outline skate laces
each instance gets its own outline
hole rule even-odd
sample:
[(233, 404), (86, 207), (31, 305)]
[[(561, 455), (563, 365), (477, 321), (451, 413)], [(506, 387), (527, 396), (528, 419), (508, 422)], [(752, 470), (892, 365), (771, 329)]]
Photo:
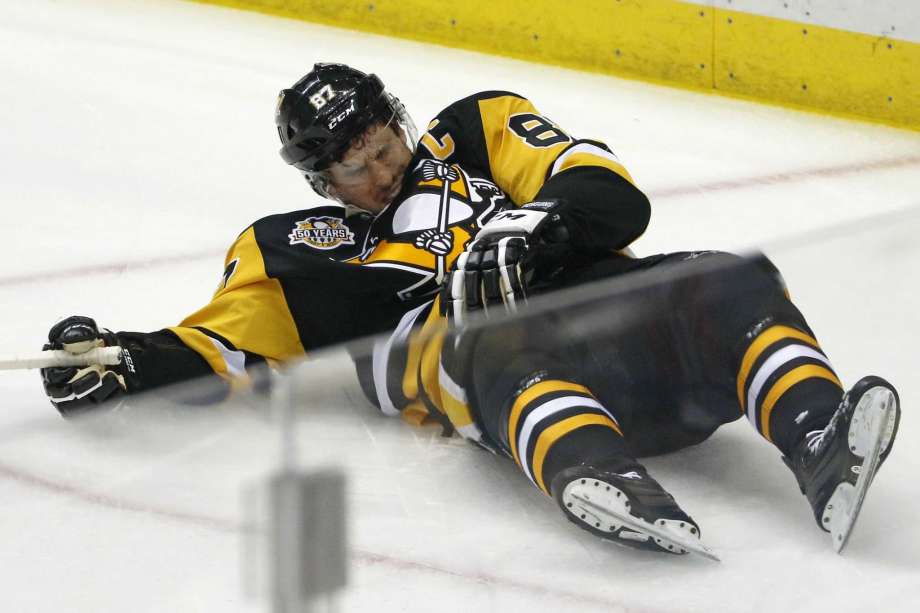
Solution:
[(825, 442), (831, 440), (836, 432), (838, 421), (848, 408), (848, 395), (845, 395), (842, 400), (837, 410), (836, 410), (825, 428), (821, 430), (814, 430), (806, 433), (805, 438), (807, 448), (811, 455), (817, 455), (823, 447)]
[(824, 430), (817, 430), (806, 433), (805, 437), (807, 446), (809, 451), (812, 455), (816, 455), (825, 437), (826, 429)]

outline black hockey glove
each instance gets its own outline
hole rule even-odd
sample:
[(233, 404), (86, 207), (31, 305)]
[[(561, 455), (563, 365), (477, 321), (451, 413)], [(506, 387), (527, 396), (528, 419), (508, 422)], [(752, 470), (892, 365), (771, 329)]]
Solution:
[(442, 284), (441, 305), (457, 326), (464, 325), (467, 311), (483, 309), (487, 316), (491, 308), (513, 313), (526, 299), (529, 287), (538, 282), (550, 279), (559, 271), (563, 260), (570, 250), (568, 231), (559, 213), (566, 206), (563, 200), (551, 200), (526, 204), (519, 208), (499, 212), (480, 229), (474, 240), (457, 259), (451, 272)]
[[(58, 367), (41, 369), (42, 383), (46, 393), (54, 406), (65, 417), (71, 417), (91, 409), (105, 402), (109, 402), (126, 391), (124, 373), (125, 361), (115, 367), (98, 364), (82, 367)], [(49, 342), (43, 346), (43, 350), (64, 350), (74, 354), (80, 354), (97, 347), (119, 345), (118, 340), (112, 332), (104, 329), (100, 331), (94, 319), (83, 316), (71, 316), (55, 324), (48, 333)]]

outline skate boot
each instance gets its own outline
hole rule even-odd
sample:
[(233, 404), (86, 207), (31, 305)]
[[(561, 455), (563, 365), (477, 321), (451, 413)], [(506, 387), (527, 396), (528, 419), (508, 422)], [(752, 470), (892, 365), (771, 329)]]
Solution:
[(719, 560), (710, 550), (701, 544), (699, 527), (677, 504), (672, 496), (648, 474), (645, 468), (633, 460), (626, 459), (601, 466), (579, 466), (562, 471), (553, 480), (550, 491), (568, 519), (580, 527), (601, 537), (629, 547), (675, 554), (697, 553), (714, 560)]
[(900, 416), (899, 397), (892, 385), (880, 377), (868, 376), (858, 381), (844, 396), (827, 426), (822, 430), (808, 433), (803, 441), (794, 448), (790, 457), (783, 458), (795, 475), (802, 492), (808, 499), (819, 527), (831, 534), (835, 550), (839, 553), (845, 546), (857, 518), (867, 490), (876, 472), (890, 452), (897, 430)]

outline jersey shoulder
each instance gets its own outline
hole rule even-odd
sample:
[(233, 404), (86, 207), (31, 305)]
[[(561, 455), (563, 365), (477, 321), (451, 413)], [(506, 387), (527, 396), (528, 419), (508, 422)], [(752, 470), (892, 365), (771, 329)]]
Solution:
[(497, 139), (508, 122), (508, 116), (516, 110), (528, 110), (534, 108), (526, 98), (513, 92), (501, 90), (488, 90), (475, 93), (452, 103), (440, 111), (428, 125), (419, 142), (419, 154), (423, 157), (428, 157), (451, 163), (458, 163), (467, 168), (476, 169), (491, 175), (490, 144)]
[(456, 101), (442, 109), (429, 124), (427, 128), (427, 132), (436, 131), (436, 127), (440, 126), (440, 132), (449, 131), (461, 132), (473, 137), (476, 125), (483, 129), (487, 129), (494, 123), (503, 123), (502, 118), (496, 115), (504, 115), (507, 110), (523, 108), (533, 109), (532, 105), (526, 97), (513, 92), (501, 90), (487, 90), (475, 93)]
[(310, 275), (310, 271), (319, 272), (328, 268), (331, 264), (355, 257), (363, 247), (372, 219), (371, 215), (340, 205), (322, 205), (305, 209), (271, 215), (261, 218), (246, 228), (238, 237), (227, 254), (227, 265), (236, 260), (255, 264), (257, 269), (264, 270), (265, 277), (276, 278)]
[(442, 109), (436, 116), (436, 118), (457, 113), (467, 113), (473, 110), (478, 116), (478, 109), (480, 101), (506, 98), (510, 99), (527, 100), (527, 98), (519, 94), (504, 90), (485, 90), (470, 95), (454, 102)]
[(288, 247), (296, 247), (295, 253), (339, 260), (351, 257), (359, 250), (372, 220), (372, 215), (339, 205), (324, 205), (305, 209), (263, 217), (250, 226), (260, 247), (264, 250)]
[(429, 125), (420, 142), (420, 149), (441, 161), (473, 167), (482, 171), (516, 203), (520, 204), (533, 199), (552, 173), (553, 166), (561, 154), (577, 141), (553, 121), (541, 114), (528, 98), (514, 92), (499, 90), (477, 92), (446, 107)]

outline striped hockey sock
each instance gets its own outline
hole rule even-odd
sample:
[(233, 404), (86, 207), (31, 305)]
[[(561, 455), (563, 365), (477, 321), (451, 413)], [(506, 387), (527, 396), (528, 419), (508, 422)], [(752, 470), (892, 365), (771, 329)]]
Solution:
[(557, 472), (573, 466), (596, 462), (625, 452), (625, 443), (620, 425), (612, 412), (601, 404), (584, 385), (558, 379), (547, 379), (529, 386), (514, 398), (508, 418), (508, 446), (516, 462), (527, 477), (543, 492), (550, 495), (548, 486)]
[(809, 430), (822, 429), (838, 405), (843, 392), (841, 384), (815, 338), (810, 334), (786, 325), (772, 325), (752, 335), (743, 356), (737, 376), (737, 391), (740, 407), (757, 431), (786, 454)]

